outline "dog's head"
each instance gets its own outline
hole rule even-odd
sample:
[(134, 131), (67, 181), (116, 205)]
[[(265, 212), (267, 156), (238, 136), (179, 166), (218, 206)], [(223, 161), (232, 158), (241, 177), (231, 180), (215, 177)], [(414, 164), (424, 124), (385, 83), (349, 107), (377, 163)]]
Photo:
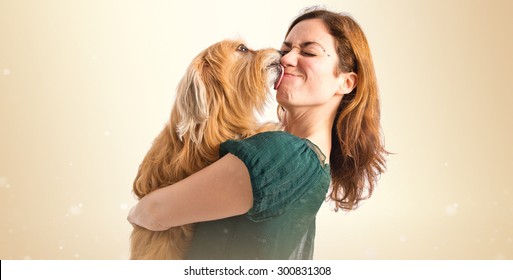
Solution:
[(246, 125), (255, 125), (255, 112), (262, 112), (269, 95), (270, 89), (278, 78), (281, 72), (279, 51), (271, 49), (252, 50), (245, 46), (244, 41), (226, 40), (217, 43), (207, 48), (194, 58), (178, 86), (175, 102), (175, 112), (178, 119), (176, 123), (176, 132), (181, 141), (187, 133), (189, 139), (197, 144), (201, 141), (208, 122), (218, 123), (220, 129), (228, 129), (236, 133), (238, 129), (244, 129)]

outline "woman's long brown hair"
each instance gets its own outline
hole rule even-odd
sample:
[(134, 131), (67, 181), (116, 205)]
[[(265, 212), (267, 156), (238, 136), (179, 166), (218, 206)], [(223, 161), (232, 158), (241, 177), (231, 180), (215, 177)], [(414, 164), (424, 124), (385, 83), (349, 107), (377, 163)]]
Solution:
[(324, 9), (313, 8), (306, 11), (292, 22), (288, 30), (287, 35), (298, 22), (310, 19), (321, 19), (324, 23), (334, 38), (339, 61), (338, 67), (334, 70), (334, 74), (353, 72), (357, 74), (357, 85), (352, 92), (344, 96), (338, 109), (332, 129), (332, 146), (330, 156), (330, 164), (332, 180), (331, 192), (329, 196), (335, 203), (335, 209), (351, 210), (356, 208), (361, 200), (369, 198), (373, 192), (375, 184), (380, 174), (384, 172), (386, 163), (385, 156), (389, 153), (385, 150), (382, 138), (380, 120), (380, 106), (376, 76), (369, 46), (365, 36), (359, 25), (348, 15), (331, 12)]

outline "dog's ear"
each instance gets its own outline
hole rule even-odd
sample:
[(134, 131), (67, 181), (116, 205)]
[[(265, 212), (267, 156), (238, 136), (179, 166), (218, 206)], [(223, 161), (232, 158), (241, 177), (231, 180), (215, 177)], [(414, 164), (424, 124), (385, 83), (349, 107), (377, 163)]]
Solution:
[(180, 140), (183, 141), (183, 137), (188, 133), (191, 141), (197, 143), (201, 142), (203, 135), (203, 131), (209, 116), (209, 110), (207, 102), (206, 88), (202, 77), (205, 64), (200, 62), (201, 63), (195, 63), (190, 65), (186, 73), (180, 82), (177, 88), (177, 93), (175, 103), (176, 109), (179, 115), (179, 120), (177, 124), (176, 131)]

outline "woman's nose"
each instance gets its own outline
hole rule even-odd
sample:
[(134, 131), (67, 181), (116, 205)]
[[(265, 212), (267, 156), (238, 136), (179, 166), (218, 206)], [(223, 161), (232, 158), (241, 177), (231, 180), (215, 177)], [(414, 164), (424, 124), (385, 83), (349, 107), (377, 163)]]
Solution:
[(287, 52), (283, 51), (279, 51), (282, 56), (280, 60), (280, 63), (285, 66), (296, 66), (297, 62), (297, 53), (294, 51), (292, 50)]

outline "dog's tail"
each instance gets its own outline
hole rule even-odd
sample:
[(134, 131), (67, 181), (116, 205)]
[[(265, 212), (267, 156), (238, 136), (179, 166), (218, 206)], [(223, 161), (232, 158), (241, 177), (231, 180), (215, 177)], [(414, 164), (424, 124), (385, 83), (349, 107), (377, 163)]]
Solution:
[(193, 234), (193, 224), (178, 227), (174, 227), (164, 231), (150, 231), (144, 228), (137, 226), (135, 226), (131, 234), (130, 257), (131, 260), (179, 260), (184, 258), (191, 241)]

